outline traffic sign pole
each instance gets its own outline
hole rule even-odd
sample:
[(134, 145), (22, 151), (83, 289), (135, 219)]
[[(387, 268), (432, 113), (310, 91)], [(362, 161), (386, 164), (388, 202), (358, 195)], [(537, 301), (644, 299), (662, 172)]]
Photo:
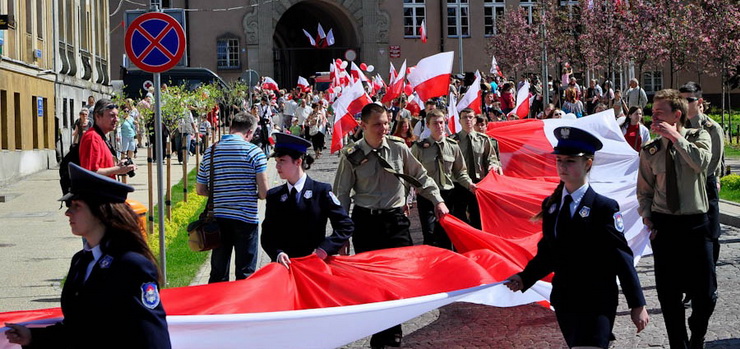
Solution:
[(155, 156), (157, 160), (157, 185), (158, 207), (158, 226), (160, 253), (160, 266), (162, 273), (163, 288), (167, 285), (166, 262), (165, 226), (164, 221), (165, 212), (164, 205), (165, 205), (163, 184), (164, 182), (163, 160), (164, 156), (162, 128), (161, 103), (161, 90), (160, 73), (154, 73), (154, 79), (155, 119), (154, 123), (155, 135)]

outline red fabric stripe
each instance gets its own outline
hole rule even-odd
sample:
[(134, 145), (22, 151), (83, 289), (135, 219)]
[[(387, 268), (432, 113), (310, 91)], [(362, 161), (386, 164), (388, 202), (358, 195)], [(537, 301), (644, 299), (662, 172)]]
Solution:
[(450, 78), (450, 74), (442, 74), (429, 79), (416, 86), (415, 90), (422, 101), (426, 101), (431, 98), (442, 96), (447, 94), (449, 89)]

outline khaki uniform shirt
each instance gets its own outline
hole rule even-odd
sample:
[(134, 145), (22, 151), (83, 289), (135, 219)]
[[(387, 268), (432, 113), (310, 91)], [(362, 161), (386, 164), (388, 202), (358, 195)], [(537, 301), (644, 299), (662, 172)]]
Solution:
[[(354, 200), (355, 205), (370, 209), (388, 209), (402, 207), (405, 203), (406, 195), (405, 184), (397, 177), (383, 168), (375, 154), (370, 154), (375, 151), (366, 142), (363, 138), (355, 144), (351, 144), (345, 147), (341, 153), (334, 184), (335, 193), (344, 209), (349, 211), (351, 201)], [(417, 189), (421, 195), (436, 204), (444, 201), (440, 195), (439, 189), (423, 167), (413, 156), (401, 137), (386, 136), (377, 151), (387, 160), (396, 171), (416, 178), (423, 186)], [(364, 154), (364, 158), (359, 165), (353, 165), (347, 156), (355, 151), (360, 151)]]
[(702, 128), (708, 132), (711, 138), (711, 143), (712, 155), (707, 172), (708, 176), (712, 174), (719, 178), (723, 170), (722, 167), (722, 161), (724, 150), (724, 137), (722, 129), (720, 125), (709, 117), (703, 114), (700, 114), (693, 118), (688, 119), (685, 126), (691, 128)]
[[(433, 138), (429, 137), (422, 141), (414, 143), (411, 149), (411, 153), (418, 159), (427, 171), (428, 175), (433, 178), (440, 190), (450, 190), (454, 188), (453, 180), (459, 183), (465, 188), (469, 188), (472, 183), (471, 179), (468, 175), (462, 153), (456, 141), (445, 137), (436, 142)], [(442, 159), (441, 164), (439, 160), (440, 154)]]
[[(497, 149), (496, 150), (497, 142), (488, 136), (484, 134), (474, 131), (470, 133), (463, 130), (454, 135), (453, 139), (457, 140), (468, 170), (468, 174), (474, 183), (483, 179), (494, 166), (500, 166)], [(467, 155), (471, 145), (473, 150), (473, 158), (474, 164), (468, 163)]]
[(674, 213), (670, 211), (666, 202), (666, 179), (665, 154), (668, 142), (666, 138), (658, 137), (645, 144), (640, 153), (640, 160), (637, 184), (637, 194), (639, 206), (639, 212), (642, 217), (649, 218), (653, 212), (676, 215), (688, 215), (706, 213), (708, 206), (708, 201), (706, 191), (706, 170), (709, 165), (711, 157), (711, 139), (709, 133), (702, 129), (689, 129), (683, 128), (679, 131), (684, 138), (679, 138), (673, 146), (675, 153), (674, 159), (680, 202), (680, 209)]

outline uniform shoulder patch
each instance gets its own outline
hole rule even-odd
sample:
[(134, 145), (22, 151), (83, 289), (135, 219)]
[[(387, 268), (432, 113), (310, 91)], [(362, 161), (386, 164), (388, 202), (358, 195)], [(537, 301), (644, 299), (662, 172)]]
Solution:
[(458, 141), (449, 137), (446, 137), (447, 141), (453, 144), (458, 144)]
[(156, 308), (160, 303), (160, 297), (158, 289), (157, 284), (153, 282), (149, 282), (141, 285), (141, 289), (142, 293), (141, 299), (144, 306), (150, 309)]
[(714, 127), (715, 127), (715, 123), (711, 118), (707, 117), (702, 123), (702, 126), (706, 129), (710, 129)]
[(447, 137), (454, 140), (459, 141), (459, 135), (460, 134), (457, 133), (453, 134)]
[(404, 139), (396, 136), (389, 135), (385, 136), (390, 140), (395, 142), (402, 143), (406, 144), (405, 143)]
[(419, 141), (415, 142), (416, 145), (421, 148), (429, 148), (431, 145), (431, 141), (430, 143), (428, 139), (426, 139)]
[(700, 135), (702, 131), (707, 132), (701, 128), (697, 128), (695, 129), (687, 129), (686, 136), (685, 134), (685, 139), (692, 141), (697, 140)]
[(328, 193), (330, 198), (335, 205), (340, 206), (341, 206), (341, 204), (339, 200), (336, 196), (332, 191), (329, 191)]
[(661, 142), (657, 141), (654, 141), (658, 138), (655, 139), (650, 141), (643, 146), (642, 149), (644, 151), (651, 155), (653, 155), (658, 151), (660, 150), (661, 146)]
[(624, 224), (623, 217), (621, 213), (622, 212), (616, 212), (613, 216), (615, 229), (620, 232), (624, 232)]

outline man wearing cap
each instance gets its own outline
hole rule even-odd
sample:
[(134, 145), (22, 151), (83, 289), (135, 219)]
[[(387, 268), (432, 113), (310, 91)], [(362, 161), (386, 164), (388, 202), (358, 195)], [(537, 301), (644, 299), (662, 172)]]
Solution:
[[(334, 189), (343, 208), (348, 212), (352, 201), (354, 201), (352, 217), (355, 227), (353, 235), (353, 245), (356, 253), (388, 248), (409, 246), (413, 244), (409, 231), (410, 221), (403, 213), (406, 197), (406, 184), (412, 184), (417, 187), (418, 193), (433, 203), (436, 217), (440, 218), (449, 212), (436, 185), (419, 161), (414, 158), (403, 139), (386, 135), (389, 128), (389, 119), (385, 108), (379, 104), (371, 103), (362, 108), (361, 115), (361, 125), (363, 132), (363, 139), (347, 146), (342, 150), (335, 178)], [(401, 326), (398, 325), (372, 336), (371, 347), (400, 346), (402, 335)]]
[[(427, 128), (431, 131), (430, 137), (417, 142), (411, 147), (411, 152), (422, 164), (439, 189), (442, 197), (447, 202), (451, 202), (452, 192), (456, 184), (471, 192), (475, 192), (476, 186), (468, 175), (465, 162), (457, 141), (445, 136), (445, 116), (440, 110), (436, 109), (427, 114), (426, 119)], [(425, 244), (449, 249), (453, 248), (450, 240), (434, 215), (434, 206), (431, 201), (421, 196), (417, 198), (419, 215)]]
[[(222, 137), (221, 141), (213, 145), (205, 152), (198, 171), (196, 190), (198, 195), (207, 196), (213, 189), (214, 215), (220, 228), (222, 244), (212, 251), (209, 283), (229, 281), (229, 269), (232, 250), (235, 254), (235, 280), (245, 279), (255, 271), (258, 257), (258, 199), (264, 199), (268, 188), (266, 171), (267, 167), (267, 159), (263, 152), (255, 145), (250, 142), (255, 132), (257, 121), (256, 117), (247, 113), (237, 113), (232, 120), (229, 134)], [(214, 166), (213, 188), (209, 188), (209, 177), (211, 166)]]
[[(275, 148), (272, 155), (276, 160), (276, 168), (279, 176), (288, 182), (267, 191), (265, 218), (262, 223), (261, 245), (273, 261), (289, 267), (291, 258), (314, 254), (323, 259), (330, 255), (336, 254), (349, 239), (354, 229), (352, 221), (331, 189), (331, 185), (313, 180), (305, 172), (315, 160), (306, 152), (311, 143), (300, 137), (277, 132)], [(330, 236), (326, 236), (326, 220), (331, 220), (333, 232)]]
[[(643, 145), (641, 150), (637, 186), (639, 211), (644, 223), (651, 232), (651, 243), (654, 254), (656, 288), (671, 348), (703, 348), (709, 320), (714, 310), (717, 298), (715, 265), (713, 259), (713, 243), (707, 215), (708, 203), (706, 188), (707, 169), (712, 157), (711, 135), (702, 128), (684, 128), (687, 116), (687, 101), (675, 90), (665, 89), (654, 95), (652, 131), (660, 136)], [(693, 311), (688, 321), (691, 332), (690, 340), (687, 333), (684, 306), (682, 302), (683, 292), (691, 298)]]
[[(460, 111), (460, 122), (462, 130), (451, 137), (457, 141), (464, 158), (468, 174), (473, 183), (478, 183), (491, 171), (495, 171), (499, 174), (503, 174), (498, 157), (496, 146), (497, 141), (483, 133), (476, 132), (474, 125), (478, 122), (474, 112), (470, 107)], [(477, 229), (481, 229), (481, 218), (476, 195), (456, 182), (453, 196), (452, 215), (468, 223)]]
[(125, 161), (120, 161), (116, 164), (115, 155), (115, 151), (111, 143), (107, 139), (106, 134), (112, 131), (116, 128), (118, 120), (118, 106), (114, 104), (108, 99), (101, 99), (96, 102), (93, 110), (94, 120), (93, 128), (89, 129), (83, 136), (80, 142), (79, 154), (80, 158), (80, 164), (83, 168), (114, 179), (116, 175), (121, 175), (137, 169), (136, 165), (132, 164), (126, 165)]

